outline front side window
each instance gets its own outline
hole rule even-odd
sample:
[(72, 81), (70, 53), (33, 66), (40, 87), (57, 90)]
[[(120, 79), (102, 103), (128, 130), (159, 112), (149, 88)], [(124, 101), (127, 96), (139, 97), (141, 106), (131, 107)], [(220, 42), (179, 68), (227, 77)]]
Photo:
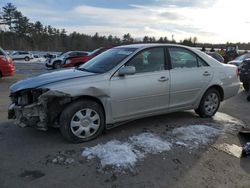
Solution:
[(182, 48), (178, 48), (174, 47), (173, 48), (169, 48), (169, 52), (171, 60), (172, 66), (173, 69), (180, 68), (193, 68), (198, 67), (198, 63), (197, 60), (196, 55), (195, 55), (188, 50)]
[(152, 48), (152, 49), (141, 51), (143, 52), (140, 52), (127, 63), (126, 66), (134, 66), (136, 69), (136, 73), (138, 73), (151, 72), (164, 70), (165, 59), (164, 56), (164, 49), (162, 48)]
[(110, 70), (116, 66), (122, 61), (130, 55), (137, 49), (135, 48), (113, 48), (111, 49), (106, 51), (88, 61), (84, 64), (79, 67), (78, 69), (80, 70), (84, 70), (89, 72), (100, 73), (104, 73)]

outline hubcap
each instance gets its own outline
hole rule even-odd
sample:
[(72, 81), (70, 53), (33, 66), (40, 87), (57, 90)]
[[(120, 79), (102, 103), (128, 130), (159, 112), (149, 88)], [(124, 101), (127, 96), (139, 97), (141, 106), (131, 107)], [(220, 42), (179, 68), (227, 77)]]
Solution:
[(217, 94), (215, 93), (209, 93), (211, 94), (207, 95), (205, 102), (205, 110), (208, 115), (212, 115), (217, 109), (219, 105), (219, 98)]
[(73, 116), (71, 120), (70, 126), (72, 133), (76, 136), (80, 138), (87, 138), (95, 134), (98, 130), (100, 126), (100, 117), (98, 113), (94, 110), (92, 109), (86, 108), (76, 112)]

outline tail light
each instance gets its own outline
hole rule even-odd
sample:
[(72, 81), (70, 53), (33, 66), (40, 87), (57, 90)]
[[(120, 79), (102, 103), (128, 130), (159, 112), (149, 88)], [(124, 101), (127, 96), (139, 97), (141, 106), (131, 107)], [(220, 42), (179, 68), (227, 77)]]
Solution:
[(237, 77), (239, 77), (240, 73), (239, 67), (238, 69), (237, 67), (236, 72)]

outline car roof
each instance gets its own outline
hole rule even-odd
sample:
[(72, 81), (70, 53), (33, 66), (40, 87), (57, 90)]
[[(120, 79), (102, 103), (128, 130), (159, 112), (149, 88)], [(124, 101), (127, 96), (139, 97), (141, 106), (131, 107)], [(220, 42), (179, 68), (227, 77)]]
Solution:
[(159, 43), (140, 43), (138, 44), (133, 44), (125, 45), (114, 47), (115, 48), (134, 48), (139, 49), (151, 47), (156, 47), (160, 46), (158, 47), (165, 46), (178, 47), (182, 47), (190, 49), (194, 49), (191, 47), (186, 46), (182, 45), (174, 44), (163, 43), (165, 44)]

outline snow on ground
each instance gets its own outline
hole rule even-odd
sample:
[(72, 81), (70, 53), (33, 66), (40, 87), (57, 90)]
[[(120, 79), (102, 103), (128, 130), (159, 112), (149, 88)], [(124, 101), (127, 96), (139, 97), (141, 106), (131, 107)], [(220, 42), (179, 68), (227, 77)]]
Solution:
[(130, 137), (129, 140), (133, 143), (131, 144), (138, 147), (146, 153), (151, 153), (155, 154), (160, 153), (162, 152), (171, 150), (171, 148), (172, 144), (166, 141), (161, 139), (161, 138), (154, 134), (150, 133), (142, 133), (142, 134), (135, 136)]
[(102, 167), (110, 166), (118, 168), (129, 169), (135, 166), (135, 163), (139, 160), (144, 158), (148, 154), (155, 154), (171, 150), (171, 144), (167, 141), (163, 140), (155, 134), (149, 133), (143, 133), (136, 136), (130, 137), (128, 142), (122, 142), (115, 140), (110, 141), (105, 144), (99, 144), (93, 147), (89, 148), (85, 148), (81, 154), (89, 159), (96, 157), (100, 159)]
[(210, 126), (202, 125), (189, 125), (191, 126), (177, 128), (173, 129), (172, 134), (175, 138), (177, 146), (178, 145), (186, 146), (190, 148), (197, 148), (201, 145), (205, 145), (209, 143), (214, 137), (218, 136), (221, 132), (221, 130), (214, 128)]
[(169, 151), (176, 145), (181, 146), (189, 150), (197, 149), (201, 146), (207, 145), (211, 142), (218, 136), (224, 133), (224, 129), (216, 124), (210, 126), (206, 125), (192, 125), (175, 128), (171, 131), (169, 131), (169, 137), (164, 139), (157, 135), (152, 133), (141, 133), (141, 134), (129, 137), (127, 141), (123, 142), (115, 140), (112, 140), (104, 144), (99, 144), (93, 147), (83, 149), (82, 156), (87, 157), (90, 161), (90, 159), (97, 158), (100, 160), (102, 168), (110, 166), (117, 170), (132, 169), (135, 165), (138, 160), (142, 160), (144, 158), (149, 154), (156, 154)]
[(91, 158), (97, 157), (100, 159), (102, 167), (105, 167), (110, 165), (115, 167), (118, 168), (123, 168), (128, 169), (134, 166), (138, 158), (137, 154), (133, 151), (133, 147), (128, 143), (126, 142), (122, 143), (122, 142), (115, 140), (111, 140), (113, 141), (110, 141), (105, 144), (99, 144), (93, 147), (89, 148), (85, 148), (83, 152), (82, 151), (82, 155), (88, 157), (88, 159), (93, 159)]

